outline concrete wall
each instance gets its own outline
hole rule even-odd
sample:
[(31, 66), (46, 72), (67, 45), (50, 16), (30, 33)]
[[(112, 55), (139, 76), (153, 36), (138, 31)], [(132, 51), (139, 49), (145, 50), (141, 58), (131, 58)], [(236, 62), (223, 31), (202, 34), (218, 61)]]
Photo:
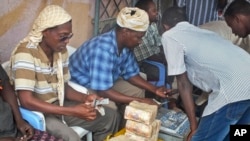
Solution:
[(69, 45), (76, 47), (80, 46), (83, 42), (92, 37), (93, 33), (93, 26), (92, 21), (94, 13), (94, 0), (1, 0), (0, 9), (0, 61), (3, 62), (9, 59), (11, 52), (18, 42), (26, 36), (31, 28), (34, 20), (42, 9), (47, 5), (52, 4), (56, 4), (62, 6), (65, 10), (69, 12), (72, 17), (73, 26), (73, 30), (74, 36), (70, 41)]

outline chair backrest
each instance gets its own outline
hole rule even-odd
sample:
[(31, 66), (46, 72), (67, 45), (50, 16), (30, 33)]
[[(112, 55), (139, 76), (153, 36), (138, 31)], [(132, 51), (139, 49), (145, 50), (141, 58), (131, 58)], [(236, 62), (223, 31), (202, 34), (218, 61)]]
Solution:
[(71, 46), (67, 45), (67, 48), (69, 56), (71, 56), (76, 50), (77, 49)]
[(8, 75), (9, 77), (10, 75), (9, 76), (10, 72), (10, 68), (9, 64), (10, 66), (10, 61), (7, 61), (1, 64), (3, 68), (6, 72)]
[(158, 68), (159, 72), (159, 76), (158, 81), (149, 81), (150, 83), (156, 86), (164, 86), (168, 88), (171, 88), (171, 84), (166, 83), (166, 79), (165, 81), (166, 75), (165, 77), (166, 73), (164, 73), (168, 70), (166, 70), (164, 64), (154, 61), (148, 60), (144, 60), (144, 62), (152, 65)]

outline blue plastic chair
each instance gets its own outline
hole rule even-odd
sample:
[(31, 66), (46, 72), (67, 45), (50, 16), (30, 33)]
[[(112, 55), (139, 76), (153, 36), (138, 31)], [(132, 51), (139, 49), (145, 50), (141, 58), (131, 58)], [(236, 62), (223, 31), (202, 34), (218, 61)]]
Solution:
[(25, 120), (36, 129), (43, 131), (45, 131), (46, 130), (45, 121), (43, 114), (39, 113), (40, 112), (31, 111), (21, 107), (19, 107), (19, 109), (24, 120)]
[[(159, 76), (158, 81), (149, 81), (150, 83), (154, 85), (159, 87), (161, 86), (165, 86), (167, 88), (172, 88), (172, 85), (167, 83), (166, 82), (165, 78), (167, 77), (165, 75), (167, 74), (164, 72), (168, 71), (165, 69), (165, 65), (161, 63), (154, 61), (148, 60), (144, 60), (144, 62), (145, 62), (152, 65), (157, 67), (159, 70)], [(160, 101), (162, 102), (166, 102), (163, 106), (163, 107), (168, 108), (168, 102), (167, 100), (165, 101)]]
[[(19, 107), (19, 109), (21, 113), (23, 119), (27, 121), (30, 125), (36, 129), (43, 131), (45, 131), (46, 130), (45, 119), (43, 114), (39, 112), (35, 111), (31, 111), (21, 107)], [(92, 132), (89, 131), (80, 127), (76, 126), (72, 126), (71, 128), (81, 137), (85, 136), (86, 134), (87, 138), (86, 137), (87, 141), (92, 141)]]
[(171, 84), (166, 83), (166, 79), (165, 81), (166, 75), (165, 77), (166, 72), (165, 65), (161, 63), (154, 61), (148, 60), (144, 60), (144, 62), (145, 62), (152, 65), (156, 66), (159, 70), (159, 76), (158, 81), (149, 81), (150, 83), (154, 85), (159, 87), (160, 86), (165, 86), (167, 88), (171, 88)]

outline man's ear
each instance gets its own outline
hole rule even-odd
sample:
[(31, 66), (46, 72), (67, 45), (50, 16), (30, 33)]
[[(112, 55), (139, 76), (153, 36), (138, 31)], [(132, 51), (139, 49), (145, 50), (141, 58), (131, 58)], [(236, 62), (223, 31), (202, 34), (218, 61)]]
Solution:
[(43, 31), (42, 32), (43, 37), (46, 37), (48, 33), (48, 29), (46, 29)]
[(170, 26), (166, 24), (163, 24), (163, 30), (166, 31), (170, 29)]
[(237, 25), (239, 23), (243, 23), (248, 24), (249, 22), (249, 17), (245, 15), (241, 14), (237, 14), (239, 15), (236, 15), (237, 20), (236, 18)]
[(130, 31), (126, 28), (122, 28), (122, 33), (123, 37), (127, 37)]
[(237, 23), (235, 24), (239, 24), (241, 20), (241, 15), (237, 15), (239, 14), (235, 15), (232, 17), (232, 22)]

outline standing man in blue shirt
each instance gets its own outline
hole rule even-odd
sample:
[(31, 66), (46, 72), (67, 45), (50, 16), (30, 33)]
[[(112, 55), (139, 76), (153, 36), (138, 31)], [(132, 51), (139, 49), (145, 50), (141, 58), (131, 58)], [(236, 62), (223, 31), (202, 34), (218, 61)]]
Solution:
[[(115, 29), (101, 35), (93, 38), (84, 43), (70, 58), (69, 68), (71, 76), (71, 81), (72, 81), (88, 88), (95, 91), (100, 96), (108, 98), (113, 101), (117, 104), (127, 104), (134, 100), (150, 104), (156, 104), (153, 100), (148, 98), (144, 98), (144, 89), (154, 93), (159, 96), (165, 98), (170, 90), (166, 91), (166, 89), (162, 87), (160, 88), (156, 87), (149, 83), (139, 75), (139, 69), (132, 50), (135, 47), (140, 44), (141, 40), (145, 33), (149, 25), (149, 18), (146, 12), (138, 8), (126, 7), (119, 12), (117, 19), (117, 26)], [(116, 109), (116, 106), (113, 102), (112, 108)]]

